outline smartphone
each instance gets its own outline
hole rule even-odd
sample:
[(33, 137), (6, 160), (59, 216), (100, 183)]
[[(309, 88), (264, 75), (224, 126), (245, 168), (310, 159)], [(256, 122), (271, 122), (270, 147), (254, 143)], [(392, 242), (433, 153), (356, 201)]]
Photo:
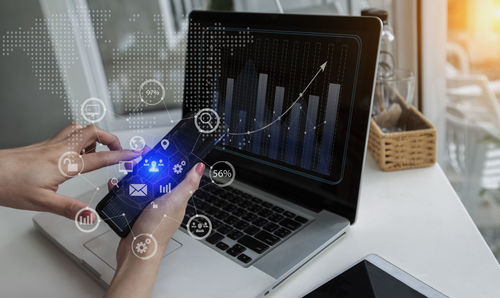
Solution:
[(154, 201), (154, 199), (168, 193), (182, 181), (187, 173), (196, 163), (201, 162), (223, 137), (215, 133), (208, 134), (199, 132), (192, 117), (187, 117), (179, 122), (164, 138), (133, 167), (126, 167), (122, 164), (119, 165), (120, 170), (128, 172), (98, 204), (96, 210), (100, 217), (105, 222), (122, 238), (127, 236), (142, 210)]
[(426, 284), (379, 256), (371, 253), (362, 260), (309, 293), (303, 298), (355, 298), (360, 297), (375, 298), (379, 297), (390, 298), (423, 298), (427, 297), (438, 298), (447, 298), (447, 296)]

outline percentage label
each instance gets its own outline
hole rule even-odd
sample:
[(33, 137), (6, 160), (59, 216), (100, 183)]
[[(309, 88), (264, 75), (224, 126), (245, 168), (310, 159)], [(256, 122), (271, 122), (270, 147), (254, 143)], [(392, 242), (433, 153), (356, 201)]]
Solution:
[(142, 102), (147, 105), (156, 105), (164, 99), (165, 95), (165, 90), (163, 85), (159, 81), (152, 79), (150, 79), (145, 81), (140, 85), (139, 90), (139, 95)]
[(223, 178), (231, 178), (232, 176), (232, 172), (229, 170), (213, 170), (213, 175), (214, 177)]
[(230, 185), (234, 181), (235, 175), (235, 169), (232, 164), (227, 161), (218, 161), (211, 166), (209, 174), (212, 182), (220, 187), (224, 187)]
[(149, 89), (145, 91), (146, 95), (151, 96), (156, 96), (160, 95), (160, 91), (155, 89)]

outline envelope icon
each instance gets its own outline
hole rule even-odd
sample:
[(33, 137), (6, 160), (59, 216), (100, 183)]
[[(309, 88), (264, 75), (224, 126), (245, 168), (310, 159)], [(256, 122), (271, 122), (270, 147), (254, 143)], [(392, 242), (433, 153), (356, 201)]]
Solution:
[(145, 184), (130, 184), (129, 187), (129, 195), (132, 196), (146, 196), (147, 194), (147, 185)]

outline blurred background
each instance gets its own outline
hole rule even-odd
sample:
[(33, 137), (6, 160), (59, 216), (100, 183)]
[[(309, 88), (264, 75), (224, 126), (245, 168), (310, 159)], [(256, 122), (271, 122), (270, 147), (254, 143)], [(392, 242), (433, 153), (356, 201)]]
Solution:
[[(80, 103), (87, 98), (94, 96), (102, 99), (112, 109), (100, 126), (113, 131), (126, 129), (139, 130), (143, 127), (161, 126), (180, 117), (184, 60), (186, 43), (187, 15), (192, 9), (264, 12), (279, 12), (275, 1), (265, 0), (107, 0), (20, 0), (16, 1), (0, 1), (0, 34), (2, 38), (2, 52), (0, 59), (0, 149), (30, 144), (47, 138), (71, 121), (81, 121), (78, 109)], [(393, 58), (397, 67), (411, 72), (415, 77), (410, 103), (419, 108), (438, 130), (438, 161), (495, 255), (500, 258), (500, 0), (280, 0), (285, 13), (345, 15), (360, 15), (364, 8), (377, 8), (387, 11), (386, 25), (394, 35)], [(163, 83), (166, 93), (164, 104), (144, 107), (138, 113), (135, 109), (138, 89), (143, 77), (150, 77)], [(142, 78), (138, 80), (130, 73), (141, 66)], [(138, 114), (131, 122), (130, 114)]]

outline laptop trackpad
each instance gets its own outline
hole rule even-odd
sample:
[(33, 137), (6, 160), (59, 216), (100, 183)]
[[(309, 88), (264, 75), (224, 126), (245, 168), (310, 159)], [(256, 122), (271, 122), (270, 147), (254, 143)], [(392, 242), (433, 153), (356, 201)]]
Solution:
[[(85, 243), (84, 246), (109, 266), (113, 269), (116, 270), (117, 265), (116, 260), (116, 252), (119, 242), (121, 238), (112, 231), (108, 231)], [(171, 238), (163, 256), (168, 255), (182, 246), (180, 243), (173, 238)]]

